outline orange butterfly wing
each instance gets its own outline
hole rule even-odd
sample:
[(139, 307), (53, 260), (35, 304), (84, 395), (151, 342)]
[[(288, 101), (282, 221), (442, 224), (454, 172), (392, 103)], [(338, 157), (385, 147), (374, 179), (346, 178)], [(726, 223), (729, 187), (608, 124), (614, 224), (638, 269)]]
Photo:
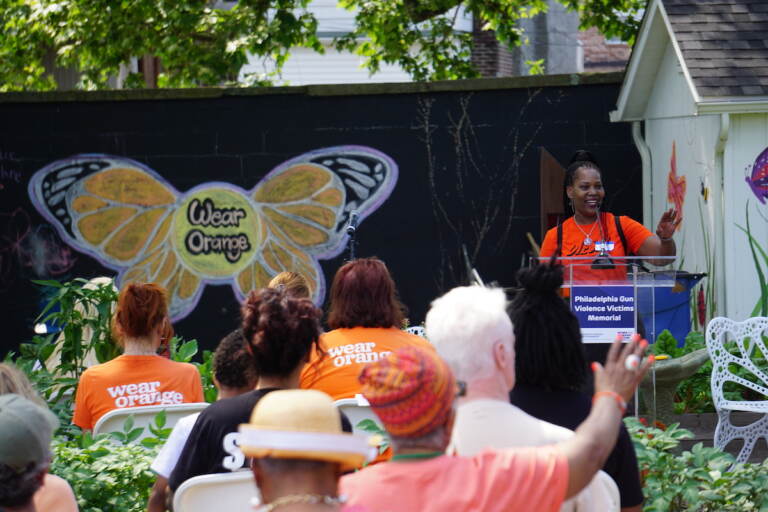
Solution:
[(200, 279), (182, 265), (173, 250), (170, 229), (174, 213), (178, 205), (179, 193), (155, 172), (135, 161), (107, 155), (80, 155), (75, 157), (55, 162), (38, 171), (30, 182), (30, 195), (38, 209), (57, 229), (62, 238), (77, 249), (93, 256), (104, 265), (120, 272), (118, 279), (119, 284), (131, 281), (156, 282), (168, 289), (172, 318), (193, 306), (200, 289)]
[(261, 220), (261, 245), (250, 266), (237, 276), (235, 290), (242, 298), (249, 290), (266, 286), (270, 279), (281, 271), (292, 271), (304, 276), (313, 292), (313, 297), (318, 301), (324, 297), (325, 280), (317, 258), (332, 258), (343, 250), (347, 239), (345, 228), (351, 213), (356, 212), (361, 220), (387, 199), (397, 180), (397, 166), (389, 157), (373, 149), (359, 146), (343, 146), (329, 148), (304, 154), (283, 164), (271, 172), (250, 194), (257, 206), (257, 212)]

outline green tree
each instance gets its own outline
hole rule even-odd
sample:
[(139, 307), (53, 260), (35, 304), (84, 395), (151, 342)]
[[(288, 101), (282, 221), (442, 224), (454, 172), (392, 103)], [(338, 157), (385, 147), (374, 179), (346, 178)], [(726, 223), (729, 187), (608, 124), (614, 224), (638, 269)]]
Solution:
[[(129, 59), (149, 55), (159, 58), (162, 68), (158, 78), (158, 87), (188, 87), (222, 85), (254, 85), (270, 82), (282, 67), (293, 47), (306, 47), (322, 53), (324, 48), (317, 36), (317, 20), (309, 9), (310, 0), (240, 0), (230, 8), (219, 8), (209, 0), (0, 0), (0, 91), (56, 89), (56, 79), (46, 70), (53, 66), (74, 69), (80, 74), (79, 89), (108, 89)], [(462, 7), (489, 30), (493, 30), (500, 41), (511, 46), (525, 40), (517, 22), (546, 10), (546, 0), (338, 0), (340, 6), (355, 13), (355, 30), (334, 40), (335, 48), (361, 55), (368, 70), (374, 74), (383, 63), (397, 64), (416, 80), (465, 78), (477, 75), (471, 64), (471, 34), (454, 31), (458, 7)], [(565, 6), (579, 12), (583, 28), (596, 26), (608, 37), (619, 36), (631, 43), (638, 26), (634, 16), (644, 4), (644, 0), (557, 0)], [(273, 61), (274, 73), (242, 78), (240, 72), (250, 54)], [(128, 73), (121, 83), (122, 87), (145, 87), (143, 74)]]

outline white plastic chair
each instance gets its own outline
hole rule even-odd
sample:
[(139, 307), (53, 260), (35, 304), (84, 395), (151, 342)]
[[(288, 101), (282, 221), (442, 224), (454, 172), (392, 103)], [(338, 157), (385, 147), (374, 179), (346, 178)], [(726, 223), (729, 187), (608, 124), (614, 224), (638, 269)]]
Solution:
[(203, 475), (191, 478), (182, 483), (175, 492), (173, 500), (173, 512), (209, 512), (219, 510), (229, 512), (253, 512), (253, 506), (260, 503), (261, 496), (250, 470), (244, 470), (231, 473)]
[[(768, 396), (768, 368), (758, 367), (754, 360), (756, 354), (768, 359), (768, 351), (762, 337), (768, 334), (768, 318), (762, 317), (751, 318), (742, 322), (735, 322), (722, 316), (711, 320), (706, 329), (706, 344), (713, 366), (711, 378), (711, 389), (713, 401), (718, 415), (718, 422), (714, 437), (714, 445), (721, 450), (735, 439), (743, 439), (744, 444), (737, 457), (737, 462), (747, 462), (757, 440), (761, 438), (768, 442), (768, 401), (727, 400), (724, 396), (723, 390), (725, 383), (731, 382), (755, 391), (763, 396)], [(750, 425), (736, 426), (729, 421), (731, 411), (743, 411), (764, 414)], [(758, 382), (754, 383), (733, 373), (735, 367), (743, 368), (753, 375)]]
[(115, 409), (103, 415), (97, 422), (93, 430), (93, 435), (112, 432), (122, 432), (124, 423), (131, 414), (134, 418), (134, 428), (141, 427), (145, 429), (136, 441), (152, 435), (148, 426), (154, 423), (155, 416), (162, 411), (166, 411), (166, 422), (164, 428), (171, 428), (183, 417), (203, 410), (210, 404), (204, 402), (200, 403), (190, 403), (150, 406), (144, 406)]
[(372, 420), (383, 429), (381, 421), (371, 408), (369, 403), (362, 395), (358, 394), (353, 398), (336, 400), (334, 403), (338, 409), (344, 413), (351, 423), (353, 429), (353, 433), (359, 433), (369, 435), (371, 433), (360, 429), (356, 426), (360, 423), (358, 422), (368, 419)]

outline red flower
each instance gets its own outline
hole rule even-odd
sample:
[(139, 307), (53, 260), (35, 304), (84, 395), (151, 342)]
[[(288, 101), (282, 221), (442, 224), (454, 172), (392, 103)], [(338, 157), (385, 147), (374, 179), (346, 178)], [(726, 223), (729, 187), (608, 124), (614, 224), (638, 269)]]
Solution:
[(678, 177), (676, 166), (676, 148), (675, 141), (673, 141), (672, 148), (672, 153), (670, 163), (670, 170), (668, 174), (667, 191), (667, 195), (668, 201), (674, 204), (678, 217), (682, 221), (677, 225), (676, 230), (679, 230), (682, 225), (683, 207), (684, 200), (686, 189), (686, 177), (682, 176)]

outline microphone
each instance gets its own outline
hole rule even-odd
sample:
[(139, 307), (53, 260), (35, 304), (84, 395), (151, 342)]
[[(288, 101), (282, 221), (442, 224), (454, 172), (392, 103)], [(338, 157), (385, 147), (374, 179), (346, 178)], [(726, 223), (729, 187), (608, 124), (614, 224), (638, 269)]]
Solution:
[(349, 222), (346, 228), (346, 232), (349, 236), (355, 234), (358, 223), (358, 213), (353, 210), (350, 214)]

